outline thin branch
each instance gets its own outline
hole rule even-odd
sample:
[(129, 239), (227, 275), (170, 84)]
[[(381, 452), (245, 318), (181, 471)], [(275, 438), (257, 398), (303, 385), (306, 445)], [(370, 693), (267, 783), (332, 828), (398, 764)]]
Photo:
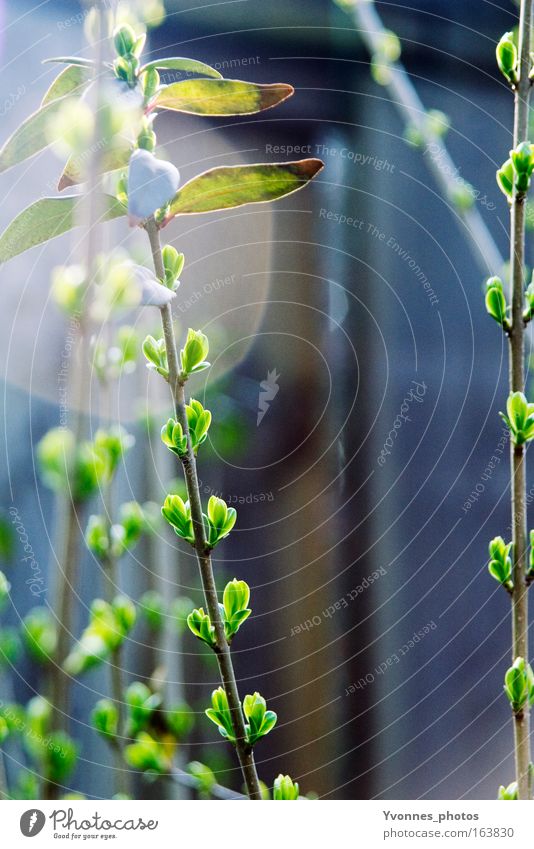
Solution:
[[(236, 742), (236, 750), (250, 799), (261, 799), (261, 793), (252, 750), (246, 739), (245, 723), (229, 646), (220, 612), (210, 553), (206, 538), (202, 512), (202, 505), (195, 458), (190, 439), (185, 399), (184, 386), (180, 379), (180, 370), (170, 306), (168, 304), (160, 309), (166, 348), (169, 380), (176, 416), (187, 439), (187, 454), (181, 459), (190, 506), (195, 539), (194, 547), (196, 552), (207, 609), (215, 630), (216, 644), (215, 649), (220, 675), (228, 700)], [(163, 281), (164, 272), (159, 233), (156, 221), (152, 218), (147, 221), (146, 228), (150, 242), (156, 276)]]
[[(528, 663), (528, 588), (525, 577), (528, 542), (527, 525), (525, 453), (525, 445), (517, 446), (511, 440), (511, 460), (512, 476), (511, 497), (514, 565), (513, 573), (512, 616), (512, 662), (520, 656)], [(523, 392), (525, 380), (524, 370), (525, 360), (525, 331), (523, 318), (524, 300), (525, 238), (525, 215), (526, 193), (520, 192), (514, 187), (511, 208), (510, 241), (510, 269), (512, 285), (512, 324), (509, 336), (510, 344), (510, 392)], [(513, 148), (528, 139), (529, 102), (531, 86), (529, 78), (533, 0), (522, 0), (520, 8), (519, 29), (519, 83), (515, 86)], [(529, 785), (530, 745), (529, 740), (529, 700), (522, 710), (514, 714), (515, 757), (519, 799), (530, 798)]]
[[(433, 174), (444, 198), (450, 199), (450, 176), (459, 172), (441, 137), (433, 131), (426, 120), (427, 112), (401, 62), (388, 64), (389, 80), (386, 86), (392, 98), (391, 102), (395, 106), (406, 125), (415, 127), (431, 153), (425, 160)], [(475, 257), (484, 276), (498, 274), (504, 265), (504, 261), (497, 246), (476, 206), (464, 210), (459, 208), (458, 213), (466, 226), (471, 238), (470, 245), (476, 248)], [(369, 51), (373, 55), (379, 51), (386, 30), (376, 10), (373, 2), (354, 2), (352, 9), (355, 22)]]

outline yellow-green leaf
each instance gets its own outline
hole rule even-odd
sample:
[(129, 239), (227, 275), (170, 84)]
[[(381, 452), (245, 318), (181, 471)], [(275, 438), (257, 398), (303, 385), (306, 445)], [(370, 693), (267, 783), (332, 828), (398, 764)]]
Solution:
[(70, 97), (66, 96), (54, 100), (30, 115), (18, 128), (5, 143), (0, 152), (0, 173), (21, 162), (47, 147), (51, 143), (50, 128), (52, 124), (51, 119), (62, 107), (64, 103), (68, 101)]
[[(0, 263), (5, 262), (30, 248), (43, 243), (70, 230), (78, 224), (77, 215), (78, 205), (84, 200), (78, 196), (70, 196), (58, 198), (50, 197), (42, 198), (25, 209), (10, 223), (0, 238)], [(125, 214), (125, 208), (113, 197), (109, 195), (103, 195), (103, 202), (104, 211), (103, 220), (109, 220)]]
[(217, 79), (196, 79), (180, 81), (167, 86), (159, 91), (151, 102), (149, 109), (163, 108), (175, 111), (208, 116), (253, 114), (277, 105), (293, 94), (294, 90), (289, 84), (276, 84), (262, 85), (235, 80)]
[(193, 59), (182, 57), (171, 57), (152, 61), (147, 63), (142, 67), (141, 72), (151, 68), (160, 69), (169, 69), (182, 71), (188, 73), (194, 73), (215, 78), (222, 78), (222, 75), (217, 70), (202, 62)]
[(41, 106), (44, 106), (52, 101), (69, 94), (81, 94), (83, 90), (90, 81), (90, 73), (86, 67), (75, 65), (69, 65), (62, 70), (52, 83), (42, 99)]
[[(74, 154), (70, 156), (61, 175), (58, 185), (58, 191), (62, 191), (67, 188), (83, 182), (87, 178), (86, 167), (90, 157), (89, 151), (79, 155)], [(113, 146), (102, 152), (99, 158), (99, 169), (100, 173), (105, 173), (127, 167), (129, 162), (132, 149), (131, 146), (123, 141), (120, 146), (115, 139)]]
[(218, 167), (205, 172), (186, 183), (178, 191), (171, 203), (168, 219), (176, 215), (211, 212), (218, 210), (233, 208), (246, 204), (272, 201), (285, 196), (305, 186), (323, 167), (323, 163), (317, 159), (307, 159), (295, 162)]

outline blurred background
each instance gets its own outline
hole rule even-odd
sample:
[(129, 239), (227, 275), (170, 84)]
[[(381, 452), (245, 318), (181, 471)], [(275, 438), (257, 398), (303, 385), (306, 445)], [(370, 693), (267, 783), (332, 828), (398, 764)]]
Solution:
[[(202, 327), (210, 338), (213, 370), (196, 378), (195, 393), (213, 412), (209, 451), (201, 458), (200, 475), (206, 494), (219, 493), (238, 510), (237, 531), (216, 553), (217, 575), (243, 578), (251, 584), (253, 615), (235, 643), (234, 654), (241, 692), (259, 689), (279, 716), (278, 729), (257, 748), (258, 769), (267, 784), (282, 770), (323, 798), (494, 798), (499, 784), (513, 780), (512, 727), (501, 685), (509, 654), (509, 602), (486, 572), (488, 539), (509, 529), (507, 450), (498, 416), (506, 391), (506, 344), (483, 308), (483, 277), (501, 270), (481, 263), (456, 206), (442, 197), (423, 149), (406, 137), (405, 125), (387, 89), (372, 78), (369, 54), (353, 17), (330, 0), (240, 0), (182, 3), (166, 0), (167, 18), (150, 36), (149, 55), (188, 55), (216, 66), (226, 78), (294, 84), (296, 95), (271, 113), (221, 120), (168, 114), (159, 129), (167, 154), (186, 179), (213, 165), (319, 157), (326, 167), (309, 189), (269, 207), (256, 206), (172, 222), (165, 236), (188, 260), (173, 310), (180, 328)], [(508, 212), (494, 177), (511, 144), (512, 100), (495, 68), (494, 45), (516, 23), (514, 3), (412, 2), (375, 3), (385, 25), (400, 36), (403, 62), (426, 108), (443, 110), (451, 120), (446, 142), (463, 178), (476, 189), (475, 205), (502, 254), (506, 256)], [(2, 492), (5, 511), (16, 506), (49, 587), (54, 560), (53, 497), (38, 478), (31, 451), (47, 429), (58, 423), (58, 367), (69, 329), (49, 297), (50, 270), (77, 255), (76, 234), (24, 254), (2, 268), (0, 355), (4, 367)], [(74, 2), (2, 3), (1, 141), (37, 106), (53, 74), (41, 59), (82, 49), (84, 8)], [(210, 762), (222, 783), (240, 788), (234, 764), (201, 713), (218, 676), (208, 657), (170, 618), (156, 653), (150, 632), (140, 624), (127, 645), (125, 675), (139, 678), (164, 665), (174, 694), (190, 703), (196, 722), (182, 757)], [(122, 382), (115, 411), (138, 440), (119, 482), (122, 496), (161, 503), (176, 473), (159, 442), (159, 428), (170, 411), (142, 364)], [(163, 527), (121, 565), (120, 589), (135, 598), (148, 589), (201, 601), (194, 557)], [(81, 742), (80, 761), (68, 787), (97, 798), (112, 793), (113, 767), (106, 747), (87, 726), (90, 707), (106, 690), (106, 669), (85, 675), (75, 686), (70, 730)], [(52, 193), (61, 165), (49, 150), (1, 177), (2, 226), (36, 197)], [(22, 546), (5, 532), (4, 567), (14, 589), (6, 623), (16, 625), (36, 601), (27, 588)], [(4, 664), (0, 698), (25, 701), (39, 690), (39, 671), (24, 653), (16, 664)], [(80, 564), (74, 637), (86, 624), (88, 602), (101, 591), (99, 570), (89, 556)], [(122, 222), (110, 225), (105, 239), (141, 250)], [(147, 332), (158, 315), (128, 317)], [(86, 409), (92, 429), (98, 425), (98, 397)], [(25, 755), (12, 749), (7, 762), (8, 774)], [(160, 786), (139, 784), (140, 795), (163, 793)]]

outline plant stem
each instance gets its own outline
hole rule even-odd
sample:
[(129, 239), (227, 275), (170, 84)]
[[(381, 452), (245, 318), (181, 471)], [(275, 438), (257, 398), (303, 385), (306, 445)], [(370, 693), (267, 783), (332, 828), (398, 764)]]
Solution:
[[(521, 657), (528, 663), (528, 586), (526, 580), (527, 528), (525, 448), (512, 443), (511, 448), (512, 486), (511, 491), (514, 564), (513, 574), (512, 613), (512, 660)], [(525, 212), (526, 194), (514, 189), (511, 207), (510, 252), (512, 295), (512, 324), (510, 334), (510, 392), (522, 392), (524, 388), (525, 334), (523, 317), (525, 245)], [(514, 148), (528, 137), (529, 98), (531, 85), (529, 75), (533, 0), (521, 0), (519, 24), (519, 81), (515, 89), (513, 144)], [(529, 785), (530, 745), (529, 740), (529, 707), (528, 701), (524, 708), (514, 714), (515, 760), (519, 799), (530, 798)]]
[[(215, 630), (216, 644), (214, 650), (218, 663), (220, 675), (228, 700), (236, 742), (236, 750), (250, 799), (262, 799), (252, 750), (246, 741), (245, 724), (229, 645), (225, 635), (224, 626), (219, 608), (210, 550), (207, 544), (202, 513), (202, 505), (195, 458), (192, 448), (186, 411), (184, 385), (180, 378), (180, 370), (173, 326), (171, 309), (168, 304), (160, 309), (165, 341), (170, 385), (176, 416), (187, 439), (187, 454), (181, 459), (190, 506), (195, 539), (194, 547), (196, 552), (207, 609)], [(152, 217), (146, 225), (151, 247), (156, 277), (164, 280), (164, 272), (158, 226)]]
[(50, 678), (53, 727), (57, 729), (62, 726), (61, 717), (69, 719), (69, 700), (70, 690), (67, 677), (61, 667), (62, 660), (67, 657), (72, 628), (72, 616), (73, 606), (72, 591), (77, 579), (76, 570), (79, 541), (79, 505), (72, 497), (70, 493), (65, 493), (64, 497), (63, 514), (63, 527), (61, 533), (61, 549), (58, 559), (58, 569), (55, 606), (58, 624), (58, 636), (55, 658), (51, 667)]

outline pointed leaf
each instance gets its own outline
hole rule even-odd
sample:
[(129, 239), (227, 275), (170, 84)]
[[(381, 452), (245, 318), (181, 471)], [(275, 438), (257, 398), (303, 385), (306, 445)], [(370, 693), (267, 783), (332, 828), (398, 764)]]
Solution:
[[(42, 198), (25, 209), (15, 218), (0, 237), (0, 263), (4, 262), (32, 247), (45, 242), (68, 231), (77, 225), (76, 214), (78, 203), (82, 200), (78, 195), (59, 198)], [(110, 220), (125, 214), (125, 209), (116, 199), (108, 195), (103, 195), (106, 212), (102, 220)]]
[(41, 106), (44, 106), (53, 101), (68, 94), (81, 94), (90, 80), (90, 76), (88, 71), (84, 66), (74, 65), (69, 65), (62, 70), (52, 83), (42, 99)]
[(54, 100), (30, 115), (19, 127), (5, 143), (0, 152), (0, 173), (32, 156), (47, 147), (51, 142), (49, 131), (51, 118), (61, 109), (64, 103), (68, 101), (70, 97), (66, 96)]
[(216, 80), (196, 79), (182, 81), (166, 86), (156, 94), (150, 105), (150, 109), (163, 108), (186, 113), (211, 116), (224, 115), (243, 115), (252, 114), (275, 106), (293, 94), (294, 89), (288, 84), (274, 84), (264, 85), (224, 79)]
[[(82, 182), (86, 179), (86, 164), (89, 160), (87, 153), (79, 155), (71, 155), (66, 164), (58, 183), (58, 191), (62, 191), (67, 188)], [(100, 173), (105, 173), (119, 169), (128, 167), (131, 151), (131, 146), (124, 141), (120, 147), (115, 145), (103, 152), (99, 158)]]
[(43, 64), (57, 63), (62, 64), (75, 65), (89, 68), (93, 67), (94, 63), (92, 60), (81, 57), (71, 56), (61, 56), (59, 57), (51, 57), (43, 60)]
[(216, 70), (210, 66), (202, 62), (193, 59), (182, 57), (170, 57), (165, 59), (154, 60), (145, 64), (141, 70), (143, 72), (150, 68), (161, 69), (169, 69), (183, 71), (189, 73), (194, 73), (215, 78), (222, 78), (222, 75)]
[(276, 200), (302, 188), (323, 169), (323, 163), (317, 159), (307, 159), (295, 162), (233, 166), (223, 166), (209, 170), (187, 182), (177, 193), (172, 201), (168, 220), (176, 215), (211, 212), (218, 210), (233, 208), (249, 203), (258, 203)]

